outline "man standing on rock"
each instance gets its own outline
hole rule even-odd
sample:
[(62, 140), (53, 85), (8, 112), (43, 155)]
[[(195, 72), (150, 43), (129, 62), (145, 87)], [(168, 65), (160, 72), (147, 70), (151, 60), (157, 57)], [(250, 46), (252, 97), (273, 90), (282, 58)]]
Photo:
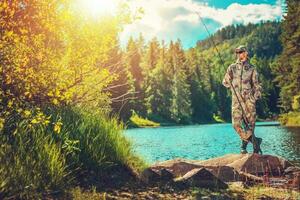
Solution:
[(235, 52), (237, 57), (237, 61), (229, 66), (223, 80), (223, 85), (227, 88), (231, 88), (232, 96), (232, 123), (234, 128), (239, 135), (242, 141), (241, 149), (241, 153), (247, 153), (246, 147), (249, 142), (253, 142), (253, 147), (254, 153), (262, 153), (260, 147), (262, 140), (261, 138), (255, 137), (254, 132), (256, 116), (256, 109), (255, 105), (257, 100), (261, 98), (261, 87), (258, 78), (258, 74), (254, 66), (249, 63), (248, 54), (247, 48), (243, 45), (235, 49)]

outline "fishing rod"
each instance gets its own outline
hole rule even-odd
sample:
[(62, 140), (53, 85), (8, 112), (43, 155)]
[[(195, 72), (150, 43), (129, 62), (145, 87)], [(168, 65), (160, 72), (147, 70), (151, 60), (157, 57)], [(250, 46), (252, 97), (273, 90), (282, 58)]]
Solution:
[[(235, 96), (236, 96), (238, 103), (241, 109), (244, 123), (246, 127), (245, 128), (246, 131), (252, 128), (248, 119), (245, 113), (244, 109), (236, 91), (231, 81), (229, 81), (230, 83), (230, 85), (233, 91)], [(208, 33), (209, 39), (211, 42), (216, 51), (219, 58), (225, 70), (225, 67), (224, 62), (218, 49), (207, 27), (205, 23), (204, 22), (203, 18), (201, 16), (198, 12), (195, 13), (199, 16), (200, 20), (204, 27), (207, 33)], [(254, 131), (252, 131), (253, 136), (254, 135)], [(245, 106), (248, 111), (246, 104)], [(246, 103), (243, 101), (244, 104)]]

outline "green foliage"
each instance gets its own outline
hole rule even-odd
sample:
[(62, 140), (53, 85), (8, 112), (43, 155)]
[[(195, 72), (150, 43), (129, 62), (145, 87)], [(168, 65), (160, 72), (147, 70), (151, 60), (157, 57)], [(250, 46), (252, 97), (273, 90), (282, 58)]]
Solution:
[[(145, 81), (145, 85), (146, 103), (148, 115), (153, 116), (160, 116), (164, 119), (178, 123), (188, 123), (190, 120), (191, 114), (189, 85), (187, 83), (187, 77), (185, 67), (185, 56), (179, 40), (174, 44), (172, 41), (167, 49), (163, 43), (161, 48), (157, 45), (151, 45), (150, 44), (148, 52), (153, 51), (159, 52), (158, 57), (152, 59), (159, 59), (155, 62), (150, 60), (145, 63), (156, 63), (153, 70), (148, 73), (148, 75), (145, 71), (145, 80), (147, 80), (147, 85)], [(146, 67), (146, 69), (151, 69), (151, 65), (144, 64)], [(145, 58), (153, 58), (147, 56)], [(157, 42), (154, 39), (154, 44)], [(155, 51), (154, 48), (158, 48)]]
[(160, 124), (152, 121), (146, 118), (147, 119), (145, 119), (140, 116), (135, 112), (133, 110), (132, 116), (130, 118), (129, 125), (127, 126), (132, 127), (156, 127), (160, 126)]
[(71, 1), (11, 1), (5, 0), (0, 2), (0, 51), (1, 57), (0, 66), (0, 197), (36, 199), (53, 192), (60, 192), (72, 185), (81, 181), (79, 176), (95, 171), (101, 177), (109, 167), (117, 165), (137, 169), (144, 164), (131, 151), (130, 144), (122, 134), (123, 128), (115, 118), (110, 118), (106, 115), (111, 111), (109, 106), (111, 100), (108, 86), (118, 77), (115, 72), (116, 60), (111, 59), (111, 54), (118, 60), (118, 41), (117, 37), (122, 25), (127, 22), (130, 16), (127, 9), (120, 5), (120, 11), (114, 15), (103, 17), (97, 17), (92, 19), (75, 9)]
[(289, 127), (299, 127), (300, 125), (300, 112), (291, 112), (283, 114), (282, 113), (279, 117), (279, 120), (281, 124), (286, 126)]
[(224, 123), (225, 122), (224, 119), (223, 119), (218, 115), (214, 114), (213, 117), (216, 122), (220, 123)]
[(292, 105), (292, 109), (295, 111), (300, 111), (300, 95), (295, 95), (297, 96), (294, 96)]
[[(254, 24), (250, 23), (246, 26), (241, 24), (234, 25), (230, 25), (223, 28), (219, 30), (214, 34), (211, 37), (214, 41), (217, 44), (221, 43), (226, 40), (229, 40), (237, 38), (242, 38), (247, 36), (253, 32), (259, 25), (260, 24)], [(207, 49), (213, 47), (213, 45), (210, 40), (210, 38), (200, 41), (197, 42), (197, 48), (203, 49)]]
[(171, 66), (174, 70), (171, 70), (173, 74), (173, 80), (172, 82), (173, 84), (171, 88), (172, 94), (172, 98), (170, 110), (171, 114), (171, 119), (178, 123), (189, 123), (191, 119), (191, 114), (192, 114), (190, 98), (191, 98), (190, 86), (187, 82), (187, 78), (186, 61), (185, 55), (183, 49), (182, 49), (180, 41), (177, 41), (173, 46), (171, 42), (170, 46)]
[[(163, 77), (164, 77), (168, 80), (166, 76), (163, 76), (163, 68), (164, 62), (165, 64), (166, 54), (165, 48), (163, 45), (162, 49), (156, 38), (154, 38), (148, 45), (143, 56), (143, 61), (141, 64), (143, 71), (144, 80), (142, 86), (143, 84), (143, 89), (145, 94), (144, 101), (146, 109), (146, 113), (149, 115), (158, 114), (164, 116), (160, 105), (167, 102), (162, 102), (165, 100), (162, 95), (168, 95), (168, 92), (163, 89), (161, 84)], [(166, 81), (164, 86), (170, 86)], [(168, 116), (167, 112), (165, 116)]]
[(293, 98), (300, 93), (300, 48), (299, 44), (300, 32), (300, 23), (299, 25), (300, 17), (300, 2), (296, 0), (286, 0), (287, 9), (287, 13), (284, 17), (282, 24), (282, 29), (281, 40), (283, 47), (282, 54), (278, 57), (277, 62), (273, 63), (272, 70), (276, 77), (275, 80), (280, 88), (280, 106), (283, 112), (288, 112), (292, 110)]
[(0, 197), (26, 198), (27, 199), (36, 198), (44, 193), (46, 193), (65, 189), (73, 181), (69, 173), (65, 154), (59, 143), (57, 143), (45, 125), (39, 125), (39, 124), (32, 126), (27, 120), (22, 120), (15, 124), (17, 126), (13, 136), (5, 137), (1, 133), (0, 162)]
[(61, 191), (80, 181), (80, 175), (93, 171), (100, 175), (105, 173), (112, 166), (119, 166), (130, 167), (135, 170), (140, 170), (144, 165), (143, 161), (136, 157), (132, 151), (130, 144), (123, 135), (123, 128), (115, 118), (109, 118), (99, 112), (92, 112), (88, 109), (72, 108), (65, 107), (57, 110), (50, 109), (44, 112), (62, 122), (60, 133), (54, 131), (53, 124), (43, 125), (37, 124), (32, 126), (26, 121), (20, 121), (17, 125), (15, 134), (11, 137), (1, 137), (0, 159), (1, 163), (0, 168), (0, 192), (3, 196), (10, 197), (35, 198), (42, 195), (56, 191)]
[(134, 97), (134, 93), (135, 89), (133, 83), (133, 77), (129, 69), (129, 66), (126, 64), (129, 58), (124, 54), (120, 51), (119, 46), (115, 46), (109, 54), (110, 60), (105, 64), (108, 66), (113, 66), (114, 74), (116, 75), (115, 79), (104, 89), (110, 93), (110, 101), (111, 113), (117, 115), (126, 122), (130, 116), (130, 107), (132, 107), (131, 99)]
[(130, 166), (131, 162), (130, 158), (132, 155), (130, 143), (125, 138), (123, 135), (123, 126), (114, 118), (108, 118), (100, 112), (91, 111), (90, 109), (82, 109), (77, 108), (69, 109), (64, 108), (58, 112), (60, 119), (69, 123), (62, 126), (61, 133), (56, 136), (65, 143), (67, 141), (80, 141), (76, 144), (76, 148), (74, 154), (70, 158), (72, 162), (76, 163), (77, 167), (81, 167), (85, 169), (97, 171), (102, 170), (113, 165), (120, 164), (118, 165)]
[[(120, 6), (120, 11), (114, 15), (92, 19), (75, 9), (72, 1), (25, 1), (21, 2), (4, 0), (0, 2), (0, 11), (1, 15), (0, 22), (0, 52), (1, 56), (0, 65), (0, 114), (1, 124), (5, 124), (5, 135), (13, 132), (14, 122), (8, 121), (11, 115), (21, 118), (31, 118), (33, 122), (43, 123), (47, 120), (36, 120), (36, 118), (46, 118), (50, 116), (36, 116), (40, 113), (38, 109), (55, 106), (88, 104), (109, 113), (110, 93), (105, 90), (111, 82), (117, 78), (113, 66), (110, 62), (109, 56), (118, 45), (117, 37), (122, 25), (127, 24), (127, 18), (131, 16), (125, 6)], [(31, 110), (29, 115), (25, 114)]]
[(259, 58), (272, 58), (277, 55), (281, 53), (282, 49), (282, 44), (281, 46), (279, 35), (281, 34), (281, 30), (280, 23), (273, 21), (275, 22), (268, 22), (257, 25), (257, 27), (250, 35), (250, 37), (248, 41), (247, 40), (248, 45), (248, 49)]
[(199, 57), (198, 53), (195, 49), (191, 49), (191, 50), (187, 52), (187, 62), (189, 67), (188, 70), (189, 75), (188, 78), (188, 82), (190, 86), (191, 96), (191, 106), (193, 110), (192, 115), (192, 120), (197, 123), (204, 123), (213, 121), (213, 112), (215, 112), (215, 103), (214, 98), (215, 92), (212, 91), (211, 78), (211, 68), (205, 61), (203, 57)]

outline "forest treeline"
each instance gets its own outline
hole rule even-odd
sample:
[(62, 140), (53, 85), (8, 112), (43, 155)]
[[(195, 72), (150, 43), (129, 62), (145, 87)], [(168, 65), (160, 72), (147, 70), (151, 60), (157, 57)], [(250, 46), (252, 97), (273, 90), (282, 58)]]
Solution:
[[(233, 49), (242, 44), (246, 44), (250, 52), (250, 61), (257, 69), (259, 73), (259, 78), (263, 88), (263, 98), (257, 102), (258, 119), (275, 119), (279, 114), (299, 110), (299, 22), (299, 7), (295, 1), (287, 1), (288, 12), (283, 21), (263, 22), (258, 24), (238, 25), (231, 25), (221, 29), (206, 39), (198, 42), (194, 48), (184, 50), (180, 40), (170, 42), (158, 41), (156, 37), (146, 43), (142, 35), (136, 39), (130, 38), (125, 51), (120, 53), (118, 63), (121, 59), (119, 79), (112, 84), (120, 86), (112, 90), (112, 97), (123, 95), (112, 103), (113, 111), (118, 113), (125, 122), (134, 113), (157, 122), (166, 123), (179, 123), (183, 124), (212, 122), (221, 120), (230, 121), (231, 117), (231, 102), (230, 91), (223, 87), (221, 83), (227, 67), (236, 60)], [(223, 60), (218, 57), (214, 42)], [(117, 60), (112, 60), (112, 64)]]
[[(117, 82), (113, 83), (115, 85), (120, 85), (119, 91), (123, 90), (122, 93), (126, 94), (122, 100), (112, 104), (114, 110), (120, 112), (122, 118), (126, 120), (130, 117), (133, 111), (144, 117), (160, 122), (183, 123), (202, 123), (213, 122), (217, 118), (230, 121), (231, 103), (230, 93), (221, 83), (227, 67), (232, 63), (236, 61), (234, 50), (238, 45), (245, 44), (247, 45), (251, 54), (251, 63), (257, 67), (264, 90), (262, 100), (258, 102), (258, 116), (264, 119), (278, 114), (279, 89), (274, 81), (275, 76), (272, 70), (272, 66), (282, 51), (282, 46), (280, 41), (281, 29), (281, 22), (264, 22), (259, 24), (237, 25), (228, 26), (220, 30), (206, 40), (199, 41), (195, 47), (184, 51), (180, 40), (172, 41), (168, 45), (163, 41), (160, 42), (155, 38), (145, 44), (142, 34), (137, 40), (130, 38), (126, 50), (122, 55), (124, 67)], [(220, 59), (211, 41), (215, 43), (224, 63)]]

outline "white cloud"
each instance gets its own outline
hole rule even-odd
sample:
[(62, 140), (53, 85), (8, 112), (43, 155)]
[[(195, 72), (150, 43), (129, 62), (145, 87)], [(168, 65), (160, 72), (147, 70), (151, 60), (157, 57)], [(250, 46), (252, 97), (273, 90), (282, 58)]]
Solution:
[[(126, 26), (120, 37), (121, 41), (126, 41), (130, 35), (136, 36), (141, 32), (147, 40), (156, 37), (167, 40), (179, 38), (183, 40), (191, 37), (191, 33), (187, 33), (190, 31), (195, 31), (199, 30), (199, 35), (203, 30), (200, 19), (197, 14), (197, 11), (203, 19), (208, 19), (215, 24), (216, 28), (220, 28), (232, 24), (239, 23), (244, 24), (253, 23), (257, 23), (261, 21), (280, 19), (282, 15), (281, 0), (278, 0), (276, 5), (264, 4), (252, 4), (242, 5), (238, 3), (233, 3), (224, 9), (211, 7), (206, 3), (202, 3), (189, 0), (129, 0), (132, 9), (143, 8), (145, 13), (140, 20), (136, 21), (132, 24)], [(184, 27), (184, 30), (181, 30), (180, 27)], [(194, 40), (197, 40), (197, 36), (195, 36)]]

